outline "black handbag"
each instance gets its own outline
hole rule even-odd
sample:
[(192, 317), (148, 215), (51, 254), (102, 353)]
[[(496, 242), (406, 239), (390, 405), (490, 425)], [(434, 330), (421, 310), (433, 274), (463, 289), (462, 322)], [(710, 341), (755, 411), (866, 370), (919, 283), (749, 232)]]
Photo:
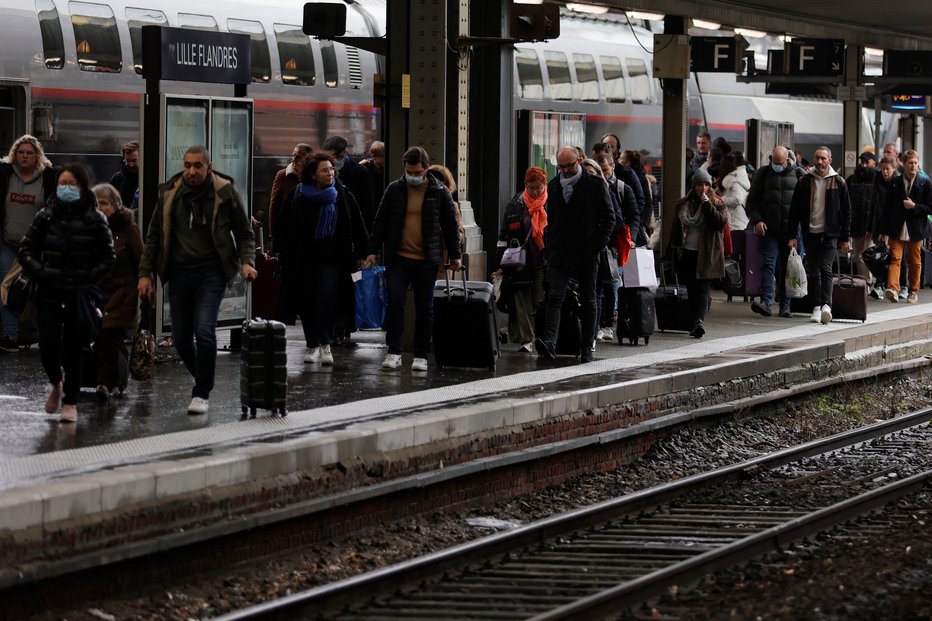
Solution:
[(17, 262), (10, 271), (3, 283), (5, 290), (4, 306), (11, 312), (18, 315), (22, 314), (34, 297), (35, 287), (35, 282), (21, 267)]
[(100, 288), (95, 284), (81, 286), (75, 290), (76, 337), (81, 347), (93, 343), (99, 335), (101, 329), (105, 296)]
[(728, 258), (724, 262), (724, 271), (725, 273), (723, 281), (725, 286), (734, 289), (740, 289), (743, 284), (742, 271), (740, 265), (736, 260)]
[(892, 258), (891, 252), (888, 246), (882, 243), (874, 243), (876, 244), (864, 250), (861, 254), (862, 260), (870, 267), (883, 267), (888, 266)]

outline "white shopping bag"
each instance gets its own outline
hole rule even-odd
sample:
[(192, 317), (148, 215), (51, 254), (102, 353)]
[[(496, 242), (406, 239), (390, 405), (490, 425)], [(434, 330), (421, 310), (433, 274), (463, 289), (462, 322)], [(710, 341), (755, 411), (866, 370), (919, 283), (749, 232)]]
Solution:
[(806, 297), (808, 289), (807, 276), (800, 256), (795, 248), (791, 248), (786, 268), (785, 285), (787, 297), (795, 299)]
[(644, 247), (638, 247), (631, 250), (628, 256), (628, 260), (622, 271), (622, 286), (629, 288), (641, 287), (652, 289), (656, 289), (659, 285), (654, 264), (654, 255), (651, 249)]

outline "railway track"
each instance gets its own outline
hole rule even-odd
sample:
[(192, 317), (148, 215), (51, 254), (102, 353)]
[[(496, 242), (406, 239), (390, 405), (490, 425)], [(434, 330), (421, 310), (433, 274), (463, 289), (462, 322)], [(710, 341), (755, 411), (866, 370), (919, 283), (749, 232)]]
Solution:
[(223, 616), (222, 621), (281, 619), (523, 619), (542, 620), (595, 618), (638, 603), (676, 584), (682, 584), (852, 518), (925, 486), (932, 476), (926, 448), (932, 439), (931, 408), (905, 416), (615, 499), (363, 575)]

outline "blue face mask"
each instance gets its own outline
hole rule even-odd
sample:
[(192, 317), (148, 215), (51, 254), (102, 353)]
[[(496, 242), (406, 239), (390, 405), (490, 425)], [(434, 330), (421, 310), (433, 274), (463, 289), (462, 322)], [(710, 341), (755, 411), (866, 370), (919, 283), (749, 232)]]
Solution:
[(338, 171), (340, 171), (343, 167), (345, 163), (345, 157), (343, 158), (335, 158), (334, 168)]
[(77, 186), (67, 185), (57, 185), (56, 194), (59, 200), (63, 202), (77, 202), (80, 198), (80, 190)]
[(426, 180), (426, 176), (414, 176), (405, 174), (405, 179), (407, 183), (414, 186), (418, 186), (422, 184)]
[(774, 172), (778, 173), (782, 173), (785, 169), (785, 166), (772, 163), (771, 166)]

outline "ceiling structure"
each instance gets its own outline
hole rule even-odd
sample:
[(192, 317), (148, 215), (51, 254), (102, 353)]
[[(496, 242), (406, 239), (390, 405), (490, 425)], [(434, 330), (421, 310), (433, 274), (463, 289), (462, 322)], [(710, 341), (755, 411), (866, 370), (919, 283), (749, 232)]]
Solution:
[(615, 10), (639, 10), (706, 20), (728, 26), (735, 26), (800, 37), (845, 39), (846, 43), (875, 48), (901, 50), (932, 50), (932, 2), (926, 1), (886, 5), (876, 0), (785, 0), (778, 2), (771, 0), (608, 0), (592, 1), (578, 0), (583, 3), (610, 7)]

